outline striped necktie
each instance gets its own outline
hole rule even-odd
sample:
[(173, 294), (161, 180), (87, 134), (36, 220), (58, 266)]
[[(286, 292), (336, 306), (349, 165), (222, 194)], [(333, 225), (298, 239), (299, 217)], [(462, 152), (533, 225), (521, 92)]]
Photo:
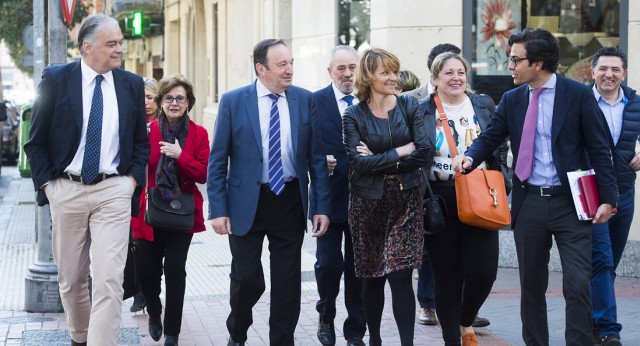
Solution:
[(86, 134), (86, 141), (81, 172), (82, 181), (86, 184), (91, 184), (97, 177), (99, 173), (100, 156), (103, 115), (103, 97), (101, 89), (101, 83), (104, 78), (101, 74), (95, 77), (95, 84)]
[(281, 143), (280, 120), (279, 112), (277, 102), (280, 96), (276, 94), (270, 94), (268, 95), (272, 102), (270, 113), (269, 136), (269, 186), (272, 192), (276, 195), (280, 195), (284, 189), (284, 179), (281, 155)]

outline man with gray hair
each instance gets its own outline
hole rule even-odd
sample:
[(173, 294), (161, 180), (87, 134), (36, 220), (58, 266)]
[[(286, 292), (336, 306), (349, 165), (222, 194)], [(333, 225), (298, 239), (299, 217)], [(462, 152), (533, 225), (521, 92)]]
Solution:
[[(343, 326), (343, 333), (348, 345), (364, 345), (362, 339), (366, 330), (366, 323), (361, 294), (363, 281), (355, 276), (351, 234), (347, 220), (349, 189), (348, 175), (349, 171), (349, 162), (342, 139), (342, 115), (346, 108), (359, 102), (353, 94), (354, 90), (353, 79), (357, 62), (357, 54), (354, 48), (344, 45), (331, 48), (327, 70), (332, 81), (327, 87), (315, 92), (313, 96), (318, 108), (319, 131), (323, 134), (322, 151), (327, 154), (327, 165), (329, 169), (332, 208), (329, 216), (332, 221), (326, 234), (317, 240), (315, 271), (319, 297), (316, 308), (319, 313), (319, 319), (317, 336), (322, 345), (335, 345), (334, 319), (336, 315), (336, 299), (340, 289), (340, 281), (344, 272), (344, 295), (347, 317)], [(344, 238), (344, 255), (342, 250), (343, 236)]]
[[(85, 18), (79, 30), (78, 42), (82, 56), (81, 61), (45, 68), (34, 105), (29, 140), (25, 146), (37, 195), (38, 205), (50, 204), (52, 224), (52, 239), (53, 255), (59, 270), (58, 277), (60, 293), (73, 345), (116, 345), (119, 337), (123, 294), (123, 273), (126, 261), (131, 211), (137, 211), (139, 207), (137, 198), (144, 175), (144, 167), (149, 155), (145, 118), (144, 87), (142, 78), (120, 69), (123, 51), (123, 36), (116, 19), (105, 15), (96, 15)], [(88, 290), (89, 275), (92, 275), (92, 298)]]

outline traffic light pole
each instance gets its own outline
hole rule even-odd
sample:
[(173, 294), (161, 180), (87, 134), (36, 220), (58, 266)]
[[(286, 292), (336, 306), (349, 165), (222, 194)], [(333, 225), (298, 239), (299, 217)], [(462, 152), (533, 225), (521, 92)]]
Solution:
[[(49, 204), (42, 207), (36, 207), (35, 224), (37, 235), (37, 257), (35, 262), (29, 266), (25, 281), (25, 311), (30, 312), (62, 312), (63, 309), (59, 293), (59, 288), (57, 280), (58, 269), (53, 259), (52, 248), (51, 218)], [(62, 20), (62, 15), (59, 0), (48, 0), (48, 37), (49, 61), (51, 65), (64, 64), (66, 60), (67, 29)], [(43, 0), (34, 0), (34, 21), (44, 16)], [(37, 23), (34, 23), (34, 31), (37, 35)], [(36, 74), (34, 70), (34, 77), (40, 79), (40, 73)], [(33, 57), (37, 57), (35, 51)], [(37, 46), (37, 39), (34, 44)]]

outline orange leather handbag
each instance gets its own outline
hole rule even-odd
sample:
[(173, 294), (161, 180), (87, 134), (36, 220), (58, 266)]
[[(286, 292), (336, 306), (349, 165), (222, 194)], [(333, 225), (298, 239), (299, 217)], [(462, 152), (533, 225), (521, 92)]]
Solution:
[[(458, 213), (458, 217), (463, 223), (489, 230), (498, 230), (505, 227), (511, 223), (511, 214), (509, 208), (503, 174), (497, 171), (481, 169), (476, 169), (467, 174), (456, 173), (455, 184)], [(454, 139), (440, 100), (437, 94), (434, 98), (447, 140), (450, 151), (452, 157), (456, 157), (458, 154)]]

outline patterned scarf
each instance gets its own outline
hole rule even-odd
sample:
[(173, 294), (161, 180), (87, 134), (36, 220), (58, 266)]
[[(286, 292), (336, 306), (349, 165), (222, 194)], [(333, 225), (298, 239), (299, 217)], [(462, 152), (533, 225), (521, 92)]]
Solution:
[[(175, 163), (175, 160), (163, 154), (161, 156), (156, 169), (156, 185), (164, 200), (175, 200), (181, 198), (180, 180), (180, 170)], [(159, 128), (164, 141), (170, 143), (174, 143), (177, 137), (180, 147), (184, 149), (190, 123), (187, 111), (175, 124), (171, 125), (163, 111), (161, 111), (158, 116)]]

